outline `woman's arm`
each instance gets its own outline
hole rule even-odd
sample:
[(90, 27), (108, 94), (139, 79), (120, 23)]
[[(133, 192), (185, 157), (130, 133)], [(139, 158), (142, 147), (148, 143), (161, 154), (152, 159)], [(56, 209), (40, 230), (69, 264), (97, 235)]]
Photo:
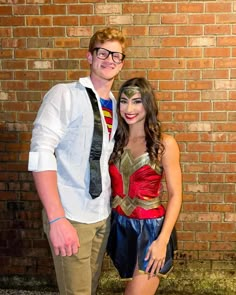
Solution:
[(150, 274), (158, 273), (160, 269), (164, 266), (167, 248), (168, 243), (172, 232), (180, 212), (182, 201), (182, 175), (180, 165), (180, 154), (177, 142), (172, 136), (167, 135), (163, 135), (163, 142), (165, 149), (164, 153), (162, 157), (162, 163), (164, 170), (167, 188), (168, 196), (168, 200), (165, 217), (163, 225), (161, 232), (156, 241), (152, 243), (148, 251), (146, 258), (149, 262), (146, 271), (148, 272), (151, 270)]
[(165, 219), (162, 230), (160, 234), (159, 238), (167, 243), (168, 243), (170, 236), (179, 215), (181, 207), (182, 201), (182, 175), (180, 165), (180, 154), (178, 145), (176, 141), (173, 137), (168, 135), (164, 135), (163, 139), (163, 143), (165, 147), (165, 151), (162, 158), (162, 163), (164, 170), (168, 196), (168, 201), (166, 211)]

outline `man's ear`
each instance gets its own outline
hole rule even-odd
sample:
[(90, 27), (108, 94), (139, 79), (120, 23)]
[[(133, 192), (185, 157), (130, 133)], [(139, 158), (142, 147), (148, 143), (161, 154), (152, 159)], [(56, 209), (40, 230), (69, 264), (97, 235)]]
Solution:
[(93, 57), (91, 52), (87, 52), (87, 59), (90, 65), (92, 64)]

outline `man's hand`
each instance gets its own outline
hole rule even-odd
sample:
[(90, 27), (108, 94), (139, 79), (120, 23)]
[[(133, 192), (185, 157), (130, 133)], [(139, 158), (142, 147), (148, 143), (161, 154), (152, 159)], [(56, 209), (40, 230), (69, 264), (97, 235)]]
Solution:
[(77, 253), (80, 246), (79, 239), (78, 235), (75, 229), (67, 219), (63, 218), (54, 223), (53, 222), (50, 226), (50, 231), (49, 233), (50, 239), (54, 249), (55, 255), (68, 256), (70, 256)]

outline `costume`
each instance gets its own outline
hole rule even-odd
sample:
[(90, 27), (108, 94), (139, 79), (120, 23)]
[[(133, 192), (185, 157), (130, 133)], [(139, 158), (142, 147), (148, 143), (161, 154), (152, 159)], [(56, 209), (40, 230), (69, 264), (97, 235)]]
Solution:
[[(161, 184), (163, 169), (160, 165), (151, 165), (148, 152), (135, 159), (132, 156), (129, 150), (125, 149), (120, 160), (109, 167), (112, 186), (112, 196), (113, 194), (112, 205), (113, 209), (112, 216), (111, 232), (108, 241), (107, 251), (119, 273), (122, 278), (132, 278), (136, 263), (138, 258), (139, 271), (145, 271), (148, 263), (145, 259), (148, 249), (152, 242), (156, 240), (161, 230), (164, 219), (165, 209), (160, 203), (160, 196), (162, 191)], [(176, 237), (174, 229), (167, 247), (166, 261), (164, 266), (157, 275), (165, 275), (171, 270), (174, 252), (176, 249)]]
[[(29, 159), (28, 170), (38, 172), (52, 170), (57, 171), (57, 187), (65, 215), (77, 232), (80, 240), (80, 249), (76, 254), (69, 256), (56, 256), (51, 246), (60, 294), (75, 294), (88, 295), (95, 294), (102, 263), (110, 228), (110, 197), (111, 193), (108, 163), (114, 144), (114, 136), (117, 126), (116, 103), (114, 96), (110, 93), (113, 106), (111, 128), (108, 129), (101, 104), (99, 95), (97, 94), (89, 77), (85, 77), (74, 83), (58, 84), (48, 91), (38, 112), (33, 129)], [(101, 117), (99, 127), (102, 134), (100, 155), (98, 160), (100, 165), (102, 188), (101, 194), (95, 198), (89, 193), (90, 185), (90, 169), (94, 162), (90, 160), (90, 152), (94, 137), (95, 121), (98, 113)], [(93, 97), (98, 109), (95, 116), (87, 87), (93, 93)], [(49, 233), (50, 226), (44, 214), (44, 229), (50, 243)]]
[[(32, 136), (28, 168), (31, 171), (57, 170), (58, 188), (62, 204), (65, 211), (65, 216), (71, 220), (84, 223), (92, 223), (101, 221), (108, 217), (110, 213), (110, 197), (111, 193), (110, 184), (110, 178), (108, 168), (108, 161), (114, 145), (114, 135), (117, 127), (116, 102), (114, 96), (110, 93), (113, 105), (113, 114), (112, 131), (110, 137), (104, 117), (99, 97), (95, 90), (89, 77), (81, 78), (78, 82), (59, 84), (55, 86), (46, 94), (35, 121)], [(92, 89), (96, 96), (101, 116), (103, 131), (103, 140), (101, 157), (100, 161), (103, 190), (99, 198), (92, 199), (89, 193), (89, 182), (90, 178), (89, 173), (90, 168), (89, 161), (89, 156), (93, 133), (93, 112), (89, 98), (87, 93), (85, 87)]]

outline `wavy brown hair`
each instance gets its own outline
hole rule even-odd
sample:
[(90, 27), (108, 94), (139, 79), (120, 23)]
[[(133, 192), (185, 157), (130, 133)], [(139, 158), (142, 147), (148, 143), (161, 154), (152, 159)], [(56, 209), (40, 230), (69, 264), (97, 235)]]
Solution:
[(146, 112), (146, 116), (144, 126), (145, 135), (146, 143), (146, 150), (149, 154), (150, 159), (151, 163), (155, 164), (160, 159), (160, 155), (164, 152), (164, 147), (161, 141), (161, 125), (158, 119), (158, 108), (153, 90), (151, 84), (144, 78), (140, 77), (130, 79), (123, 83), (119, 91), (117, 105), (118, 123), (118, 127), (115, 136), (115, 144), (113, 152), (110, 158), (110, 163), (113, 163), (118, 160), (121, 156), (123, 152), (124, 148), (128, 143), (129, 135), (129, 126), (121, 116), (120, 113), (120, 99), (125, 87), (130, 87), (134, 86), (139, 87), (140, 95), (141, 93), (142, 102)]

